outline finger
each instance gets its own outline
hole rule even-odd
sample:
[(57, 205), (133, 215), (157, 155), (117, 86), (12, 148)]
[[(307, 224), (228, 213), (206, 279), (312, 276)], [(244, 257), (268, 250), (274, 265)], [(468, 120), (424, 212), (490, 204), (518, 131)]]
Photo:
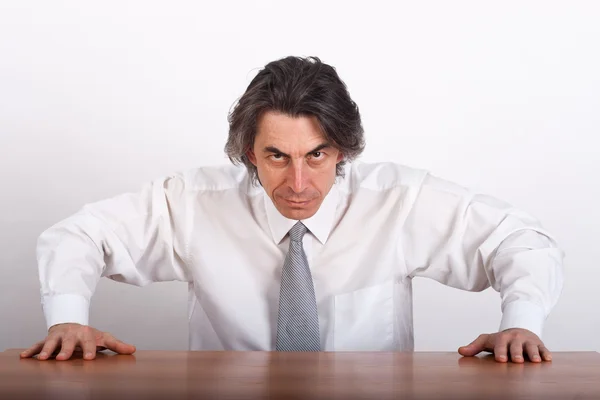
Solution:
[(512, 362), (517, 363), (523, 363), (524, 361), (523, 348), (523, 342), (517, 339), (513, 339), (510, 344), (510, 353)]
[(494, 347), (494, 352), (495, 360), (499, 362), (507, 362), (508, 360), (507, 351), (508, 353), (508, 341), (506, 338), (505, 340), (503, 336), (500, 336), (497, 340)]
[(43, 347), (38, 357), (39, 360), (47, 360), (53, 353), (56, 350), (60, 340), (58, 337), (54, 337), (52, 336), (47, 338)]
[(123, 342), (117, 339), (109, 333), (104, 334), (103, 344), (106, 348), (115, 352), (119, 354), (133, 354), (136, 350), (135, 346)]
[(45, 342), (44, 341), (40, 341), (35, 344), (21, 353), (20, 352), (20, 357), (23, 358), (28, 358), (32, 357), (37, 354), (41, 351)]
[(541, 359), (538, 345), (533, 343), (526, 343), (525, 346), (525, 350), (527, 354), (527, 355), (532, 362), (541, 362)]
[(80, 340), (79, 344), (81, 349), (83, 352), (83, 358), (86, 360), (93, 360), (96, 355), (96, 342), (94, 336), (91, 332), (86, 332)]
[(550, 361), (552, 360), (552, 356), (550, 350), (548, 350), (545, 346), (541, 345), (539, 347), (540, 354), (543, 360), (546, 361)]
[(63, 360), (68, 360), (72, 355), (74, 351), (76, 343), (76, 339), (73, 337), (68, 337), (70, 338), (63, 339), (61, 343), (61, 348), (60, 353), (56, 356), (56, 360), (62, 361)]
[(488, 340), (490, 335), (486, 334), (482, 334), (469, 344), (465, 346), (460, 347), (458, 350), (459, 354), (469, 357), (474, 356), (483, 351), (487, 349), (488, 345)]

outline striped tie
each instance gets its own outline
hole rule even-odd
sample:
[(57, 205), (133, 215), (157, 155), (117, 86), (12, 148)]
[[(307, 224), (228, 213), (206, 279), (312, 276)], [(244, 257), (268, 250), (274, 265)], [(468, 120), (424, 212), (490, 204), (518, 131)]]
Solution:
[(298, 221), (290, 231), (290, 245), (282, 271), (277, 331), (276, 346), (276, 351), (320, 351), (320, 345), (319, 324), (314, 289), (312, 278), (302, 243), (302, 239), (308, 229)]

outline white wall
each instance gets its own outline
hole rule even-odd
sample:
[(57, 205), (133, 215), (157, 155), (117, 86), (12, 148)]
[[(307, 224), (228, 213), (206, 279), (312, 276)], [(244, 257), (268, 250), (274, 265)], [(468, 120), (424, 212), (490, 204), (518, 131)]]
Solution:
[[(288, 55), (316, 55), (336, 67), (362, 110), (368, 143), (364, 161), (391, 160), (430, 170), (435, 174), (499, 197), (534, 214), (554, 233), (566, 252), (566, 283), (562, 297), (547, 323), (544, 339), (553, 350), (600, 350), (600, 291), (600, 190), (598, 149), (600, 128), (600, 3), (592, 1), (413, 2), (279, 1), (106, 1), (98, 2), (1, 0), (0, 6), (0, 348), (25, 347), (44, 336), (35, 257), (35, 242), (41, 231), (90, 202), (140, 188), (145, 181), (174, 171), (202, 165), (228, 162), (222, 153), (227, 131), (226, 113), (260, 67), (272, 60)], [(186, 349), (186, 286), (174, 282), (138, 288), (103, 280), (93, 300), (91, 323), (145, 349)], [(500, 319), (499, 300), (496, 292), (465, 293), (423, 279), (415, 282), (416, 349), (453, 351), (482, 333), (496, 330)]]

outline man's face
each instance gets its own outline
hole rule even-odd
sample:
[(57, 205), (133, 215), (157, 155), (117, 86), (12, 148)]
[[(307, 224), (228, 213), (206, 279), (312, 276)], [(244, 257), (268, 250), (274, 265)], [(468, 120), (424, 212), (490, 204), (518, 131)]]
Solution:
[(280, 213), (287, 218), (295, 220), (304, 220), (314, 215), (334, 183), (336, 175), (336, 164), (342, 160), (343, 154), (327, 142), (315, 117), (300, 117), (294, 118), (284, 114), (269, 111), (262, 114), (257, 123), (257, 133), (252, 150), (247, 153), (250, 160), (257, 168), (258, 176), (263, 187)]

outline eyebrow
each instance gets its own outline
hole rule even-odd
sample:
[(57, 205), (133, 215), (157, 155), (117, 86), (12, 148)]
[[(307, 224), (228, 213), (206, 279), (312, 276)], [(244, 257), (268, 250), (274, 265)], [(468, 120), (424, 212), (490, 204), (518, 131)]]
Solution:
[[(268, 146), (264, 148), (264, 152), (268, 152), (282, 155), (286, 157), (290, 157), (291, 156), (281, 151), (275, 147), (273, 146)], [(306, 155), (310, 155), (311, 154), (327, 148), (331, 147), (331, 145), (327, 143), (323, 143), (306, 153)]]

